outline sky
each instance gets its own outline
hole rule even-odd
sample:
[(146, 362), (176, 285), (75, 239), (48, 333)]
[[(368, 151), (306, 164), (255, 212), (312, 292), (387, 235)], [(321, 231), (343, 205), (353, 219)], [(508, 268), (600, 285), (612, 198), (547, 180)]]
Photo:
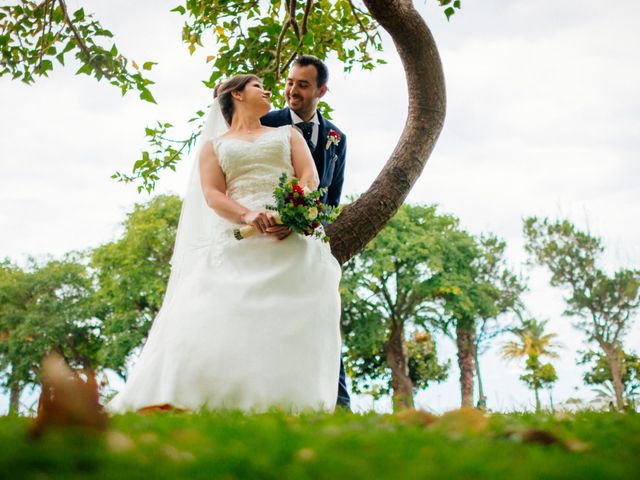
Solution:
[[(624, 0), (611, 4), (595, 0), (526, 0), (463, 2), (463, 8), (448, 22), (434, 0), (414, 2), (431, 28), (442, 56), (447, 88), (448, 109), (444, 129), (432, 155), (407, 201), (440, 205), (440, 211), (459, 216), (462, 226), (474, 234), (493, 232), (507, 241), (510, 266), (528, 276), (527, 308), (532, 317), (549, 320), (548, 330), (557, 334), (563, 347), (554, 363), (560, 378), (552, 393), (556, 404), (573, 397), (591, 399), (595, 394), (581, 382), (585, 367), (575, 365), (586, 339), (563, 314), (563, 292), (548, 285), (549, 273), (542, 268), (525, 266), (521, 220), (530, 215), (566, 218), (602, 238), (607, 249), (601, 264), (609, 271), (640, 266), (640, 91), (640, 28), (640, 2)], [(134, 92), (122, 98), (118, 89), (83, 75), (75, 77), (73, 68), (58, 69), (31, 87), (0, 77), (0, 255), (21, 262), (29, 255), (42, 257), (95, 247), (118, 237), (125, 213), (149, 196), (109, 178), (116, 170), (128, 172), (145, 145), (144, 127), (162, 119), (178, 125), (177, 135), (188, 135), (187, 119), (210, 102), (211, 94), (199, 81), (208, 77), (207, 49), (190, 56), (180, 40), (182, 17), (169, 11), (178, 1), (69, 0), (70, 7), (83, 6), (112, 31), (121, 52), (140, 63), (151, 60), (159, 63), (151, 73), (157, 106), (139, 101)], [(343, 72), (338, 62), (329, 61), (331, 75), (326, 100), (334, 109), (333, 120), (350, 137), (343, 195), (362, 193), (369, 187), (395, 146), (404, 125), (409, 96), (400, 62), (389, 37), (384, 35), (386, 64), (371, 72)], [(505, 336), (479, 359), (490, 409), (519, 410), (533, 407), (533, 394), (518, 381), (523, 365), (501, 361), (498, 350)], [(417, 406), (440, 412), (459, 406), (460, 397), (454, 345), (447, 338), (439, 338), (439, 357), (453, 362), (448, 380), (417, 394)], [(188, 173), (188, 161), (174, 172), (165, 173), (155, 193), (183, 193)], [(361, 396), (354, 401), (357, 410), (389, 411), (390, 402)], [(624, 344), (636, 352), (640, 350), (640, 322), (636, 321)], [(7, 396), (0, 396), (0, 414), (7, 410)]]

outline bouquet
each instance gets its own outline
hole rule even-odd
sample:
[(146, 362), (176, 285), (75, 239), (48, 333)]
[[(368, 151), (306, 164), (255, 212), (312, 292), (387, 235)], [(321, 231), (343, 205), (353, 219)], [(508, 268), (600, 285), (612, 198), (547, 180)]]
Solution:
[[(286, 171), (280, 177), (278, 186), (274, 190), (275, 205), (267, 205), (266, 209), (275, 211), (274, 219), (277, 224), (284, 225), (290, 228), (295, 232), (308, 236), (314, 236), (324, 241), (329, 241), (323, 229), (319, 228), (322, 223), (332, 222), (338, 215), (338, 209), (320, 202), (320, 199), (328, 189), (324, 188), (312, 191), (306, 187), (301, 187), (298, 180), (294, 178), (289, 179)], [(257, 233), (257, 229), (251, 226), (234, 229), (234, 237), (238, 240), (246, 238)]]

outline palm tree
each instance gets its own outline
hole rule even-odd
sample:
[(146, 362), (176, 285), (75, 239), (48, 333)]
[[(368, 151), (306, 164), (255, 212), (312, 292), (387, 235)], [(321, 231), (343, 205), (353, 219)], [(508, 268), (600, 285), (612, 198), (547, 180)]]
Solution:
[(527, 320), (522, 320), (521, 325), (508, 330), (518, 338), (502, 345), (502, 355), (505, 360), (512, 360), (527, 359), (525, 370), (529, 371), (519, 378), (535, 391), (536, 411), (540, 411), (539, 389), (545, 386), (550, 386), (558, 379), (554, 368), (550, 363), (540, 364), (541, 357), (556, 358), (560, 357), (554, 350), (562, 346), (554, 340), (557, 334), (553, 333), (545, 333), (545, 327), (548, 321), (538, 321), (532, 318)]

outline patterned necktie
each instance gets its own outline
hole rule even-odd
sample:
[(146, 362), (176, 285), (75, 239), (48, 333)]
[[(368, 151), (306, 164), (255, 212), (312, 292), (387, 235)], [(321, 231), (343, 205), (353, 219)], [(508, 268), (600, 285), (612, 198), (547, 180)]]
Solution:
[(296, 125), (301, 131), (305, 140), (306, 140), (307, 144), (313, 153), (315, 146), (311, 140), (313, 132), (313, 128), (314, 124), (313, 122), (300, 122), (296, 124)]

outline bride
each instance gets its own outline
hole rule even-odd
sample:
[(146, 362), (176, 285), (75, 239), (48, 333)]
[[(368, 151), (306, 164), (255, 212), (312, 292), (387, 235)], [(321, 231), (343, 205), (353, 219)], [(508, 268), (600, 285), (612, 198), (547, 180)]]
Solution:
[[(286, 227), (277, 225), (265, 205), (273, 202), (272, 194), (283, 171), (312, 189), (318, 188), (318, 177), (314, 162), (301, 134), (290, 126), (275, 128), (261, 126), (259, 119), (270, 110), (270, 92), (264, 90), (260, 79), (253, 75), (238, 75), (216, 88), (214, 102), (202, 132), (179, 223), (172, 261), (172, 270), (162, 307), (154, 321), (148, 338), (123, 389), (106, 406), (110, 412), (123, 412), (162, 404), (191, 409), (235, 408), (253, 412), (279, 407), (295, 412), (306, 409), (333, 410), (336, 402), (340, 352), (339, 314), (340, 310), (339, 284), (341, 271), (327, 244), (313, 238), (291, 233)], [(235, 240), (232, 233), (239, 223), (255, 226), (261, 234), (239, 241)]]

